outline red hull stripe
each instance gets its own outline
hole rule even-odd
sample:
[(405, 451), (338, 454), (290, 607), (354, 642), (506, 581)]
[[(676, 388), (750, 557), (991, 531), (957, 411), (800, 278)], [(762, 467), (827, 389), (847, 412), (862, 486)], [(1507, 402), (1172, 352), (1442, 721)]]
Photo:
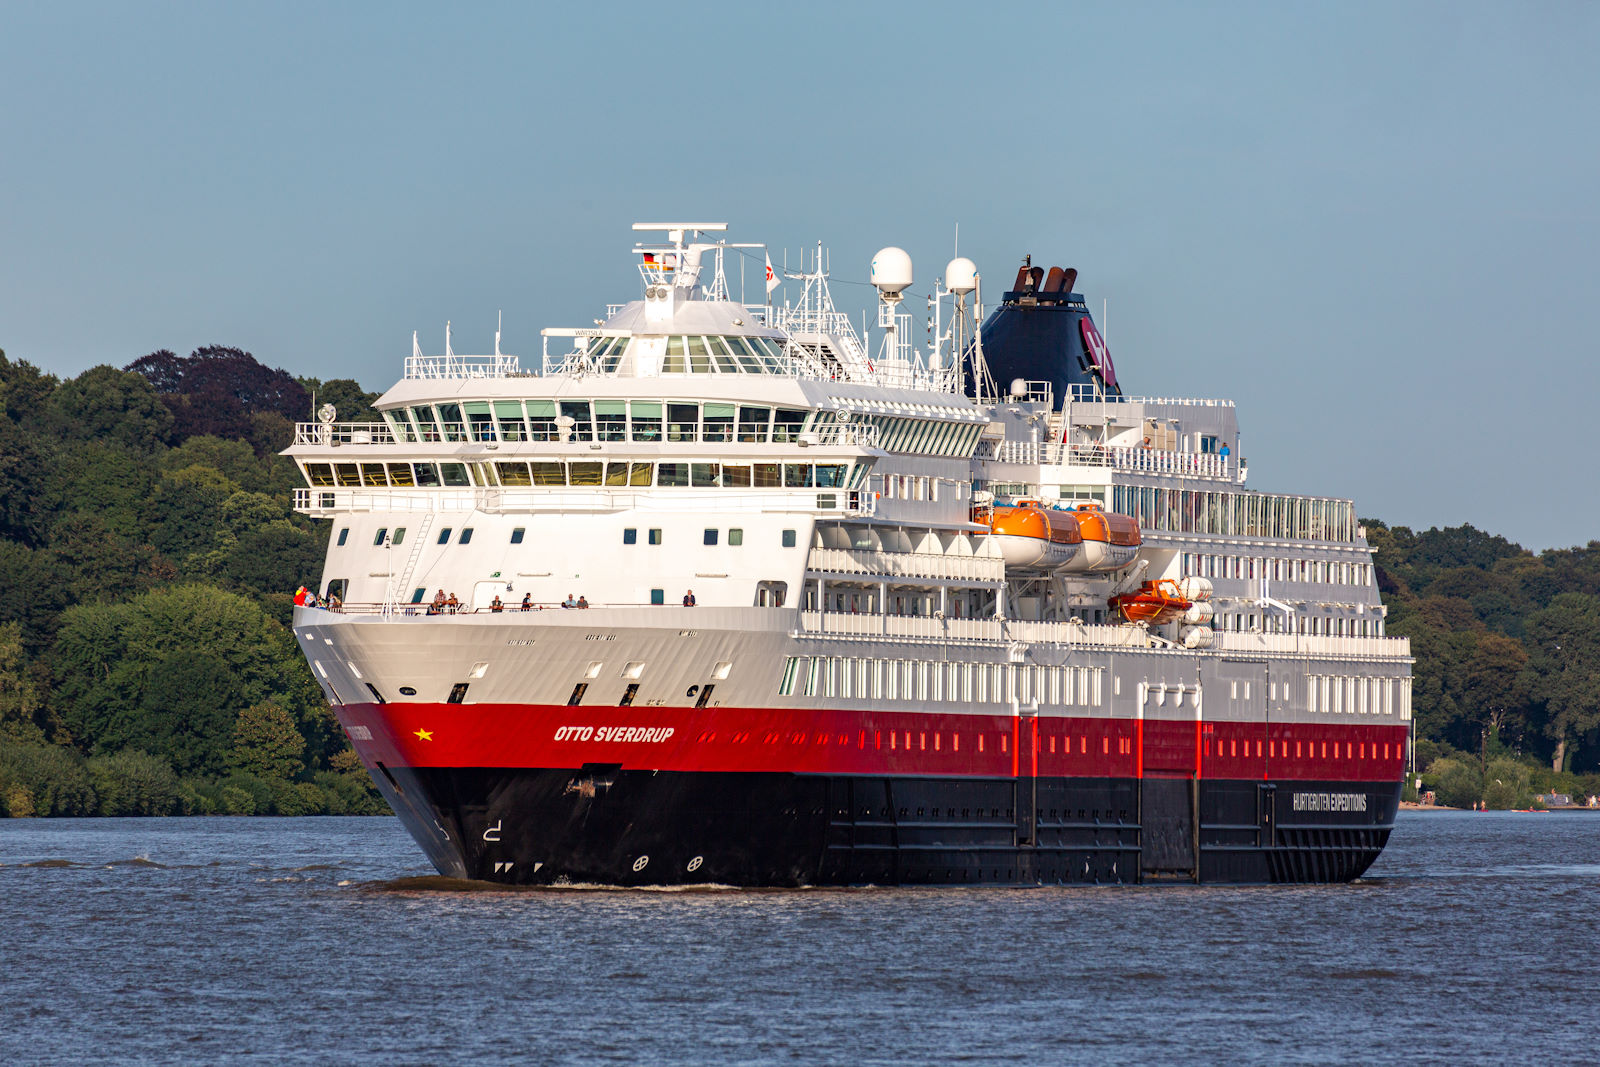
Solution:
[(391, 703), (346, 705), (337, 709), (353, 741), (370, 762), (419, 767), (528, 768), (579, 767), (586, 763), (621, 764), (624, 768), (692, 772), (776, 772), (842, 775), (1006, 776), (1025, 772), (1048, 777), (1201, 777), (1234, 779), (1396, 781), (1402, 776), (1406, 727), (1392, 724), (1252, 723), (1052, 717), (1019, 720), (1010, 715), (965, 715), (802, 708), (710, 708)]

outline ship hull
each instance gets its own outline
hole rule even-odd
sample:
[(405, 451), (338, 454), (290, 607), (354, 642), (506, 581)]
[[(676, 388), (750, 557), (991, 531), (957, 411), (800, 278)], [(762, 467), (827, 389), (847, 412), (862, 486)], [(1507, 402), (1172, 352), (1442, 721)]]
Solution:
[(631, 886), (710, 884), (753, 886), (1144, 884), (1155, 883), (1255, 884), (1346, 881), (1360, 876), (1378, 855), (1391, 832), (1399, 797), (1398, 783), (1108, 778), (961, 778), (623, 770), (611, 764), (580, 768), (386, 768), (374, 777), (442, 874), (519, 885), (588, 884)]

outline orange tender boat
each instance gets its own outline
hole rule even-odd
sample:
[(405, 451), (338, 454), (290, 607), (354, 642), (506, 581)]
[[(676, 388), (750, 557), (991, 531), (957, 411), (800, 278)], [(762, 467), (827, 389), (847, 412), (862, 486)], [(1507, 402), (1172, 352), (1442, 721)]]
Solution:
[(1019, 500), (1013, 506), (997, 505), (975, 511), (974, 520), (990, 527), (1009, 570), (1055, 570), (1072, 562), (1078, 554), (1083, 540), (1075, 513), (1048, 509), (1034, 500)]
[(1096, 504), (1084, 504), (1075, 509), (1047, 507), (1037, 500), (1023, 499), (1011, 505), (996, 505), (974, 510), (973, 521), (989, 526), (1009, 569), (1086, 573), (1118, 570), (1133, 561), (1139, 552), (1141, 537), (1136, 520), (1123, 514), (1105, 512)]
[(1074, 512), (1084, 544), (1079, 556), (1066, 570), (1074, 572), (1092, 572), (1117, 570), (1132, 562), (1138, 554), (1142, 540), (1137, 520), (1127, 515), (1105, 511), (1097, 504), (1079, 504)]
[(1192, 606), (1192, 602), (1182, 596), (1176, 582), (1170, 579), (1143, 582), (1138, 591), (1109, 597), (1108, 605), (1130, 622), (1160, 625), (1174, 621)]

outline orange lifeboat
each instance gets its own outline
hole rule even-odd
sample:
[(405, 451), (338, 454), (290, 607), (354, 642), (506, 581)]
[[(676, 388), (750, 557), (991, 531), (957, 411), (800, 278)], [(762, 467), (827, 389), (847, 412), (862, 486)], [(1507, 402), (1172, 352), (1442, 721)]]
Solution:
[(1019, 500), (1013, 506), (997, 505), (974, 512), (974, 521), (989, 526), (1009, 570), (1055, 570), (1071, 563), (1078, 554), (1083, 543), (1075, 513), (1048, 509), (1034, 500)]
[(1142, 539), (1137, 520), (1127, 515), (1105, 511), (1097, 504), (1079, 504), (1074, 512), (1083, 547), (1077, 558), (1064, 568), (1067, 572), (1093, 572), (1118, 570), (1132, 562), (1139, 552)]
[(1177, 583), (1169, 578), (1143, 582), (1138, 591), (1109, 597), (1108, 604), (1112, 610), (1120, 613), (1127, 621), (1137, 623), (1141, 622), (1154, 626), (1175, 621), (1192, 607), (1192, 602), (1182, 596)]

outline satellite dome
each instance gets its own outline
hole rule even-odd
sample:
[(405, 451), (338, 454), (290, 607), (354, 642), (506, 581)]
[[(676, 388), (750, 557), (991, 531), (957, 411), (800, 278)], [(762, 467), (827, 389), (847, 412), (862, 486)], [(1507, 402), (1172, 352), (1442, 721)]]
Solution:
[(870, 281), (885, 295), (897, 295), (913, 284), (913, 270), (911, 258), (905, 251), (897, 247), (890, 246), (877, 252), (871, 262)]
[(969, 258), (958, 257), (948, 262), (945, 273), (945, 286), (951, 292), (961, 294), (972, 292), (976, 287), (976, 266)]

